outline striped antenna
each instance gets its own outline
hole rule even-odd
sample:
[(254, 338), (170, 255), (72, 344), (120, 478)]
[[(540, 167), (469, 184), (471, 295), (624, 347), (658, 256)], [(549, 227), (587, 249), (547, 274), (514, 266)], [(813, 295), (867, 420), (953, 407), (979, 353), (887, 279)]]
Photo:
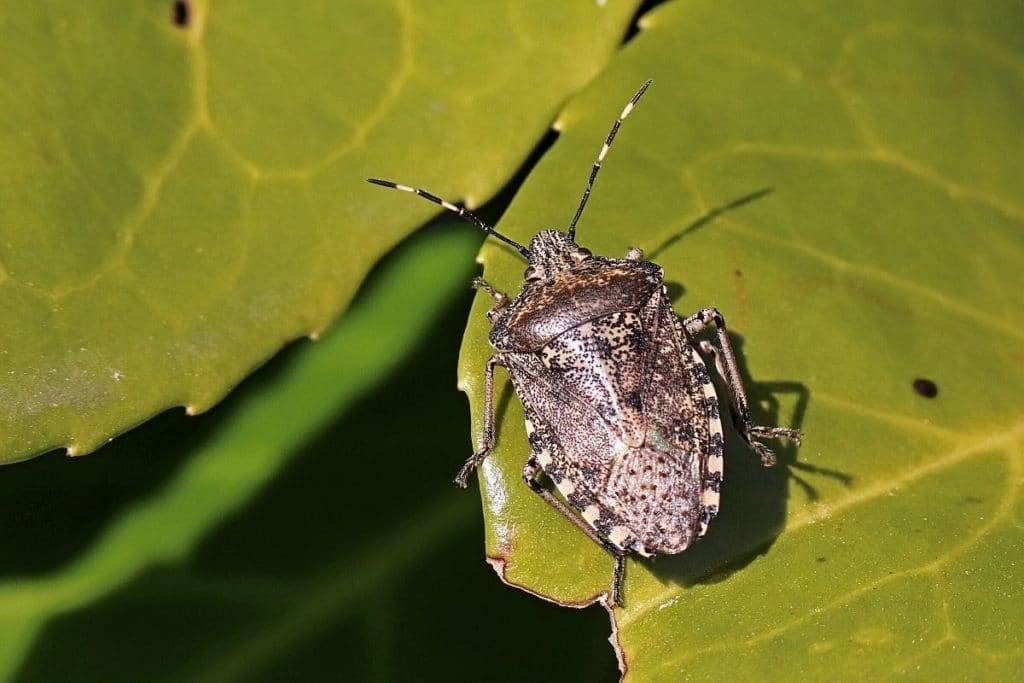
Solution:
[(624, 108), (614, 123), (598, 156), (593, 166), (588, 183), (584, 192), (582, 198), (568, 229), (569, 238), (575, 240), (576, 226), (588, 201), (597, 176), (602, 164), (610, 149), (613, 141), (622, 123), (630, 114), (640, 99), (652, 83), (650, 78), (640, 88)]
[(368, 182), (381, 186), (415, 194), (441, 206), (445, 209), (474, 224), (485, 232), (508, 244), (516, 249), (521, 254), (529, 260), (530, 254), (528, 249), (520, 244), (496, 231), (493, 227), (487, 224), (481, 219), (464, 208), (458, 206), (422, 189), (400, 184), (390, 181), (369, 177)]

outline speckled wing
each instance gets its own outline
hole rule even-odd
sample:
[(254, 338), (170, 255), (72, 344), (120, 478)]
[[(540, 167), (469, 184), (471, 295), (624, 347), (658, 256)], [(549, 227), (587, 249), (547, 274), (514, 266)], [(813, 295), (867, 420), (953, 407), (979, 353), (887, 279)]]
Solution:
[(533, 455), (563, 496), (600, 535), (624, 549), (631, 548), (635, 539), (624, 525), (620, 512), (602, 503), (603, 492), (617, 453), (623, 446), (613, 429), (586, 400), (563, 385), (558, 376), (545, 367), (538, 354), (508, 354), (504, 360), (525, 411), (525, 424)]
[(717, 395), (702, 358), (686, 338), (663, 290), (655, 296), (643, 313), (644, 323), (650, 334), (648, 358), (641, 391), (641, 401), (646, 427), (644, 446), (630, 449), (614, 461), (605, 490), (606, 501), (623, 511), (624, 522), (634, 533), (647, 552), (671, 554), (684, 550), (697, 537), (705, 533), (709, 521), (717, 512), (719, 487), (721, 482), (723, 442)]
[(527, 412), (527, 428), (538, 461), (566, 499), (600, 535), (618, 547), (646, 554), (680, 552), (707, 526), (702, 512), (711, 498), (705, 497), (708, 444), (717, 421), (717, 402), (711, 416), (709, 406), (714, 397), (703, 362), (686, 342), (660, 289), (638, 310), (617, 312), (583, 324), (564, 333), (535, 354), (510, 354), (509, 370)]

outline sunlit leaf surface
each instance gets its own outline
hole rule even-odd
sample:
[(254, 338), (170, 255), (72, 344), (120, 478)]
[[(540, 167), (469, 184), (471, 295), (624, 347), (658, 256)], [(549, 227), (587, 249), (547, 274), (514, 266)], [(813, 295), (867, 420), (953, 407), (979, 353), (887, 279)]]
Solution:
[(565, 99), (596, 75), (622, 37), (635, 3), (562, 2), (413, 3), (406, 0), (302, 3), (192, 0), (176, 16), (172, 2), (65, 2), (5, 4), (0, 12), (0, 276), (0, 462), (22, 459), (58, 447), (80, 455), (168, 407), (185, 405), (191, 413), (203, 412), (290, 339), (321, 333), (347, 304), (372, 264), (437, 208), (366, 185), (366, 176), (396, 177), (477, 206), (505, 182), (540, 137)]
[[(87, 458), (70, 460), (56, 453), (4, 469), (0, 484), (0, 680), (153, 681), (447, 679), (454, 668), (495, 671), (504, 680), (536, 680), (543, 672), (570, 671), (591, 680), (609, 680), (615, 661), (603, 638), (607, 616), (566, 611), (501, 587), (480, 557), (480, 525), (475, 497), (450, 485), (466, 446), (467, 412), (452, 380), (479, 237), (460, 223), (417, 234), (375, 272), (343, 321), (318, 343), (299, 342), (207, 415), (192, 419), (171, 410)], [(528, 648), (541, 658), (537, 666), (522, 666), (521, 651)], [(404, 326), (392, 328), (393, 312), (403, 310)]]
[[(613, 118), (644, 78), (656, 82), (624, 127), (605, 165), (577, 237), (596, 253), (619, 255), (637, 245), (663, 265), (680, 314), (716, 304), (730, 322), (759, 421), (804, 429), (803, 448), (778, 447), (780, 466), (764, 471), (737, 438), (729, 437), (722, 509), (707, 537), (679, 556), (628, 563), (625, 608), (613, 611), (624, 667), (637, 680), (857, 679), (903, 675), (917, 678), (1012, 679), (1024, 673), (1022, 486), (1024, 482), (1024, 296), (1024, 12), (1018, 3), (874, 3), (758, 5), (690, 2), (666, 4), (643, 19), (643, 32), (560, 117), (562, 136), (530, 177), (498, 228), (523, 241), (540, 227), (567, 226), (595, 154)], [(519, 476), (528, 452), (520, 406), (499, 369), (499, 447), (481, 471), (488, 550), (508, 581), (558, 601), (581, 604), (609, 590), (613, 561), (527, 489)], [(474, 434), (479, 435), (489, 299), (479, 296), (467, 331), (461, 363), (461, 379), (474, 408)], [(517, 291), (524, 265), (514, 252), (494, 242), (482, 250), (486, 278), (502, 290)], [(939, 394), (929, 399), (912, 388), (916, 379), (932, 380)]]

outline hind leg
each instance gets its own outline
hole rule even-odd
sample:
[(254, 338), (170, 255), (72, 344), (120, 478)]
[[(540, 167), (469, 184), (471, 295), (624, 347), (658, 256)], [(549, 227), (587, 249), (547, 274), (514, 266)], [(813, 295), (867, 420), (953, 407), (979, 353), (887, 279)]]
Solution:
[(523, 469), (523, 478), (529, 487), (594, 542), (601, 546), (615, 558), (615, 566), (613, 574), (612, 600), (614, 605), (623, 606), (623, 587), (626, 552), (602, 537), (549, 489), (542, 485), (537, 478), (541, 470), (536, 454), (532, 454)]

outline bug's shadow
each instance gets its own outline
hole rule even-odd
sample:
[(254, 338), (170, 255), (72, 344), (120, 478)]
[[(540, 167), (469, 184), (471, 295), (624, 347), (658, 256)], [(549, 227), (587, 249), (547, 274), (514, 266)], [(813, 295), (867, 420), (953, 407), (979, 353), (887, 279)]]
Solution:
[[(686, 585), (716, 582), (741, 569), (758, 556), (767, 552), (784, 527), (789, 491), (788, 480), (792, 478), (809, 500), (816, 500), (818, 495), (810, 477), (798, 476), (794, 469), (836, 478), (848, 484), (852, 478), (846, 474), (807, 465), (798, 461), (798, 446), (786, 440), (772, 440), (767, 443), (776, 454), (778, 462), (774, 467), (766, 468), (738, 434), (731, 420), (723, 419), (726, 433), (725, 479), (722, 486), (720, 512), (712, 522), (706, 536), (678, 555), (659, 557), (647, 566), (662, 582)], [(736, 352), (740, 373), (747, 391), (755, 421), (763, 425), (801, 428), (810, 399), (810, 393), (805, 384), (797, 381), (754, 381), (746, 367), (742, 336), (730, 332), (730, 339)], [(727, 393), (721, 381), (715, 378), (723, 404)], [(791, 396), (784, 409), (780, 397)]]
[(667, 238), (653, 249), (647, 250), (646, 258), (655, 261), (666, 250), (685, 237), (710, 224), (717, 218), (722, 215), (740, 208), (747, 204), (760, 200), (773, 192), (775, 188), (765, 187), (749, 193), (725, 204), (711, 209), (691, 223)]

